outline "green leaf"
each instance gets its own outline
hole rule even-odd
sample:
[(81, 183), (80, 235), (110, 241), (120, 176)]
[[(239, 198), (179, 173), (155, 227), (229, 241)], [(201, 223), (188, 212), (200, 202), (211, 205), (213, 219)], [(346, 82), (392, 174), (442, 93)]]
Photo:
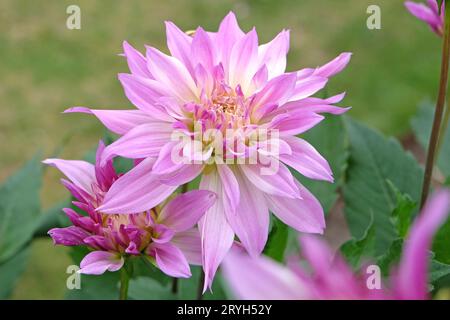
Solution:
[(25, 269), (28, 259), (30, 251), (29, 248), (20, 251), (10, 259), (0, 264), (0, 299), (7, 299), (12, 292), (16, 282)]
[(404, 238), (407, 234), (409, 227), (411, 223), (414, 210), (417, 206), (417, 202), (413, 201), (411, 197), (407, 194), (400, 192), (396, 186), (388, 179), (388, 184), (392, 191), (395, 195), (396, 199), (396, 206), (392, 213), (392, 221), (398, 233), (399, 237)]
[(154, 279), (146, 277), (139, 277), (130, 280), (129, 289), (129, 294), (128, 292), (129, 299), (140, 300), (160, 300), (175, 299), (176, 295), (173, 294), (169, 285), (163, 285), (159, 282)]
[(443, 263), (433, 259), (431, 262), (431, 265), (429, 275), (429, 282), (433, 283), (448, 275), (450, 275), (450, 265)]
[[(412, 118), (411, 123), (412, 128), (421, 146), (426, 150), (427, 150), (433, 122), (435, 108), (429, 103), (424, 103), (419, 106), (417, 114)], [(450, 176), (450, 130), (447, 130), (436, 163), (437, 166), (447, 178)]]
[(370, 221), (370, 215), (373, 214), (375, 227), (375, 237), (377, 245), (377, 254), (379, 255), (385, 252), (396, 237), (396, 232), (391, 221), (391, 214), (396, 206), (397, 202), (389, 187), (387, 180), (389, 179), (402, 193), (411, 195), (412, 199), (417, 200), (419, 198), (423, 176), (423, 170), (409, 152), (405, 152), (397, 140), (392, 138), (387, 139), (376, 131), (346, 117), (345, 124), (350, 138), (350, 157), (347, 172), (347, 180), (343, 188), (345, 207), (345, 214), (351, 234), (357, 239), (362, 237)]
[(377, 264), (380, 268), (384, 276), (388, 276), (392, 270), (393, 266), (398, 264), (399, 261), (402, 253), (403, 243), (403, 239), (398, 239), (394, 240), (388, 250), (382, 255), (377, 259)]
[(342, 255), (353, 268), (356, 269), (360, 266), (360, 263), (364, 257), (373, 257), (375, 254), (375, 234), (374, 221), (372, 217), (366, 230), (363, 235), (360, 239), (354, 239), (350, 240), (345, 243), (340, 247), (340, 251)]
[(282, 222), (274, 216), (272, 214), (272, 228), (270, 232), (267, 244), (264, 253), (266, 255), (277, 261), (282, 262), (284, 259), (285, 252), (288, 241), (289, 232), (289, 228)]
[(8, 179), (4, 184), (0, 186), (0, 263), (4, 262), (11, 257), (25, 244), (30, 240), (36, 227), (40, 212), (40, 200), (39, 195), (42, 179), (42, 167), (38, 155), (30, 161), (20, 170)]
[(435, 258), (439, 261), (445, 263), (450, 264), (450, 247), (449, 249), (450, 241), (450, 218), (438, 231), (434, 238), (433, 245), (432, 249), (435, 254)]
[(341, 117), (329, 117), (319, 125), (301, 136), (317, 149), (328, 161), (331, 167), (334, 176), (335, 182), (333, 183), (312, 180), (304, 177), (299, 173), (292, 169), (294, 176), (314, 194), (321, 203), (327, 215), (338, 198), (338, 189), (342, 184), (344, 173), (346, 169), (348, 157), (348, 138)]

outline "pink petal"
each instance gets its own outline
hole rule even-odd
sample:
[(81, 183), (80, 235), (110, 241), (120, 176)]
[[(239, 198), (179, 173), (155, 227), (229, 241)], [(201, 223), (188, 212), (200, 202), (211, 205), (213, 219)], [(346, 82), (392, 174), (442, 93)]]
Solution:
[(216, 202), (217, 196), (212, 192), (205, 190), (195, 190), (182, 194), (178, 195), (167, 204), (163, 208), (157, 221), (169, 227), (176, 232), (181, 232), (192, 228), (212, 205)]
[(160, 203), (176, 190), (177, 186), (170, 186), (160, 183), (156, 176), (152, 174), (151, 170), (154, 162), (150, 157), (141, 162), (129, 172), (119, 178), (112, 186), (105, 196), (103, 203), (97, 210), (103, 213), (111, 214), (120, 213), (137, 213), (151, 209)]
[(195, 101), (197, 98), (197, 89), (195, 83), (186, 67), (177, 59), (167, 55), (152, 47), (147, 47), (147, 51), (148, 67), (156, 80), (168, 87), (181, 101), (188, 102)]
[(256, 31), (253, 29), (235, 44), (231, 52), (229, 67), (229, 84), (232, 88), (236, 88), (236, 86), (240, 85), (245, 94), (248, 86), (257, 70), (257, 60), (258, 40)]
[(302, 199), (290, 199), (283, 197), (270, 195), (266, 195), (270, 210), (282, 221), (298, 231), (308, 233), (317, 233), (322, 234), (325, 228), (325, 222), (323, 210), (319, 201), (305, 188), (298, 182), (297, 183)]
[(329, 78), (341, 72), (348, 64), (351, 58), (352, 54), (353, 53), (346, 52), (341, 54), (337, 57), (331, 61), (324, 65), (316, 69), (313, 74), (320, 77)]
[(217, 165), (217, 169), (223, 188), (223, 201), (225, 208), (225, 210), (234, 214), (240, 200), (239, 185), (237, 180), (233, 172), (230, 167), (224, 164), (222, 165)]
[(290, 37), (289, 30), (282, 30), (273, 40), (266, 44), (259, 46), (258, 50), (258, 54), (260, 58), (260, 64), (263, 64), (267, 66), (268, 73), (269, 79), (273, 78), (284, 73), (286, 68), (286, 58), (289, 48)]
[(264, 105), (269, 103), (281, 105), (288, 101), (292, 94), (295, 86), (297, 77), (293, 72), (289, 74), (284, 74), (275, 78), (271, 80), (265, 85), (263, 89), (256, 94), (252, 103), (255, 107)]
[(212, 171), (211, 173), (203, 175), (200, 185), (201, 189), (213, 191), (218, 195), (218, 199), (215, 203), (206, 213), (199, 223), (199, 228), (202, 240), (202, 249), (203, 259), (202, 263), (205, 274), (204, 292), (209, 287), (211, 287), (213, 279), (219, 265), (232, 245), (234, 238), (234, 233), (227, 221), (224, 211), (223, 200), (221, 197), (223, 188), (221, 184), (219, 175), (216, 171)]
[(84, 274), (89, 274), (98, 275), (102, 274), (106, 271), (110, 271), (113, 272), (121, 269), (124, 263), (124, 259), (119, 254), (103, 251), (95, 251), (86, 255), (79, 265), (81, 269), (77, 272)]
[(147, 253), (151, 256), (155, 257), (157, 266), (165, 273), (171, 277), (184, 278), (189, 278), (191, 275), (190, 268), (185, 256), (183, 254), (181, 250), (174, 245), (170, 243), (161, 244), (153, 243), (147, 248)]
[(155, 119), (162, 121), (172, 122), (175, 120), (168, 115), (162, 107), (157, 104), (162, 97), (171, 96), (171, 90), (155, 80), (140, 77), (129, 74), (119, 74), (118, 78), (124, 88), (127, 98), (139, 109)]
[(296, 84), (293, 94), (290, 99), (290, 101), (299, 100), (303, 99), (315, 94), (326, 86), (328, 79), (323, 77), (317, 76), (311, 76), (304, 79), (299, 79)]
[(187, 231), (176, 233), (174, 237), (171, 242), (182, 251), (184, 255), (187, 259), (190, 264), (198, 265), (202, 265), (202, 260), (201, 241), (200, 234), (197, 228), (192, 229)]
[(423, 4), (416, 3), (411, 1), (407, 1), (406, 0), (405, 5), (408, 11), (414, 16), (430, 25), (431, 29), (432, 27), (435, 32), (438, 32), (440, 26), (442, 29), (442, 22), (441, 17), (437, 14), (430, 8)]
[(333, 182), (333, 178), (331, 169), (328, 163), (316, 149), (306, 141), (300, 138), (294, 137), (285, 137), (284, 139), (289, 145), (292, 151), (292, 154), (280, 154), (279, 159), (305, 176), (311, 179), (322, 180)]
[(157, 224), (153, 227), (153, 231), (152, 240), (157, 243), (162, 244), (163, 244), (167, 243), (172, 240), (175, 234), (174, 230), (165, 225), (161, 224)]
[(237, 235), (249, 254), (253, 256), (258, 256), (263, 250), (267, 240), (269, 229), (269, 210), (265, 199), (262, 192), (255, 188), (242, 173), (236, 171), (236, 178), (239, 186), (240, 196), (240, 200), (237, 208), (235, 212), (230, 212), (226, 210), (227, 219), (234, 231)]
[(48, 231), (48, 234), (52, 237), (54, 245), (75, 246), (82, 245), (84, 244), (83, 240), (91, 234), (79, 227), (74, 226), (70, 226), (65, 228), (54, 228)]
[(120, 138), (108, 146), (107, 146), (102, 155), (102, 163), (110, 159), (115, 156), (120, 156), (133, 159), (137, 159), (149, 157), (157, 157), (162, 147), (170, 140), (173, 130), (169, 124), (161, 122), (149, 123), (137, 126), (129, 131)]
[[(291, 173), (283, 163), (277, 163), (278, 171), (271, 174), (264, 174), (264, 166), (258, 164), (240, 165), (241, 171), (248, 180), (257, 188), (267, 194), (290, 198), (292, 199), (300, 197), (298, 188)], [(274, 161), (278, 161), (275, 158)]]
[(166, 25), (167, 45), (169, 49), (172, 56), (176, 58), (183, 63), (191, 74), (193, 74), (193, 70), (191, 62), (191, 54), (190, 56), (191, 49), (192, 37), (188, 36), (186, 33), (181, 30), (172, 22), (168, 21)]
[(196, 31), (193, 38), (191, 48), (191, 55), (194, 66), (201, 64), (206, 70), (209, 74), (213, 74), (213, 69), (216, 64), (215, 59), (216, 54), (215, 53), (215, 48), (213, 47), (213, 43), (208, 34), (200, 27)]
[(225, 278), (238, 299), (251, 300), (289, 300), (310, 299), (312, 295), (308, 288), (295, 273), (283, 266), (275, 262), (264, 257), (254, 258), (245, 255), (241, 252), (236, 252), (236, 250), (231, 250), (224, 261), (223, 266), (223, 272)]
[(139, 110), (105, 110), (91, 109), (83, 107), (73, 107), (64, 111), (64, 113), (82, 113), (91, 114), (95, 116), (111, 131), (117, 134), (122, 135), (126, 133), (130, 130), (136, 126), (146, 123), (152, 122), (156, 121), (151, 116)]
[(222, 20), (217, 34), (215, 40), (216, 47), (220, 56), (220, 60), (225, 70), (227, 75), (228, 75), (230, 56), (231, 56), (231, 52), (235, 44), (243, 38), (245, 34), (240, 28), (237, 22), (236, 16), (233, 12), (229, 12), (226, 17)]
[(146, 78), (153, 78), (147, 67), (147, 63), (145, 57), (141, 53), (131, 46), (128, 42), (124, 41), (123, 44), (123, 48), (125, 57), (126, 57), (129, 68), (132, 73), (138, 76)]
[(95, 174), (95, 170), (93, 165), (85, 161), (73, 160), (69, 160), (55, 159), (51, 158), (43, 161), (43, 163), (55, 167), (59, 170), (78, 187), (89, 194), (93, 196), (92, 184), (96, 182)]
[(435, 193), (425, 206), (420, 215), (416, 220), (410, 230), (408, 238), (405, 245), (398, 271), (398, 277), (396, 285), (397, 294), (403, 299), (426, 299), (428, 295), (428, 277), (427, 273), (429, 258), (429, 250), (431, 246), (433, 237), (439, 228), (446, 220), (450, 212), (450, 191), (446, 190), (440, 190)]
[(158, 178), (161, 183), (172, 186), (179, 186), (190, 182), (199, 176), (203, 171), (205, 167), (204, 165), (192, 164), (185, 164), (177, 170), (165, 175), (158, 175)]
[(279, 130), (279, 135), (282, 137), (297, 135), (305, 132), (314, 127), (324, 119), (324, 116), (308, 111), (306, 112), (286, 113), (282, 113), (273, 117), (273, 118), (268, 126), (268, 129), (275, 129)]

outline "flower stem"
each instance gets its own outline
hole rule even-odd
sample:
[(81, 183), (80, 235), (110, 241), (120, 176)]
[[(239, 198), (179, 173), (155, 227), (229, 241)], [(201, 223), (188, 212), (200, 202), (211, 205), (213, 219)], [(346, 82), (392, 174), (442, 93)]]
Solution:
[(447, 101), (447, 104), (445, 108), (445, 111), (442, 123), (442, 126), (438, 140), (437, 149), (437, 155), (438, 157), (442, 147), (442, 146), (445, 140), (448, 127), (450, 119), (450, 112), (449, 101)]
[(428, 147), (425, 171), (422, 189), (421, 207), (423, 207), (427, 199), (429, 192), (437, 149), (442, 121), (443, 112), (444, 112), (447, 87), (448, 81), (448, 75), (450, 52), (450, 10), (447, 9), (448, 0), (445, 4), (445, 26), (441, 66), (440, 83), (438, 97), (435, 112), (433, 125)]
[(132, 265), (127, 261), (125, 261), (125, 263), (120, 272), (120, 285), (119, 300), (127, 300), (128, 296), (129, 281), (132, 275), (133, 270), (132, 269)]

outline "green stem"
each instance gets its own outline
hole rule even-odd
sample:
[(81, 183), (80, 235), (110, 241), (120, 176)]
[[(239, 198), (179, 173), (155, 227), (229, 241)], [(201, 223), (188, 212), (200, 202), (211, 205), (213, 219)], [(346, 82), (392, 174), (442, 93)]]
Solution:
[(445, 108), (445, 111), (442, 123), (442, 126), (438, 140), (437, 149), (437, 155), (438, 157), (442, 147), (442, 146), (445, 140), (450, 118), (450, 107), (448, 102), (447, 100), (447, 104)]
[(127, 300), (128, 296), (129, 281), (132, 275), (133, 270), (132, 269), (132, 264), (127, 261), (125, 261), (124, 265), (121, 270), (120, 279), (120, 286), (119, 299), (122, 300)]
[(429, 142), (423, 184), (422, 188), (421, 207), (423, 207), (427, 199), (429, 192), (436, 155), (437, 148), (445, 104), (446, 95), (448, 80), (448, 75), (450, 52), (450, 10), (448, 10), (447, 5), (450, 1), (445, 2), (445, 26), (441, 65), (440, 84), (433, 125)]

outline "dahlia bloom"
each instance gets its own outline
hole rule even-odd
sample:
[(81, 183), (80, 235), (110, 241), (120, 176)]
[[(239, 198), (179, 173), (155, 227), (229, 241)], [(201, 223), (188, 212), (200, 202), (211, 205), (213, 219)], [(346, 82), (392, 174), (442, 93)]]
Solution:
[(442, 36), (443, 34), (444, 27), (445, 1), (442, 2), (440, 14), (439, 12), (439, 8), (437, 0), (427, 0), (427, 4), (421, 4), (410, 1), (406, 1), (405, 5), (408, 11), (413, 15), (419, 19), (427, 23), (430, 27), (437, 35)]
[(69, 246), (84, 245), (93, 250), (81, 261), (79, 273), (102, 275), (106, 271), (117, 271), (123, 266), (125, 257), (143, 255), (168, 275), (174, 277), (191, 277), (188, 261), (194, 264), (201, 264), (201, 250), (199, 233), (195, 226), (202, 215), (213, 203), (216, 197), (212, 192), (201, 190), (192, 191), (177, 196), (163, 205), (157, 206), (149, 210), (130, 214), (112, 213), (105, 213), (98, 210), (112, 184), (119, 179), (111, 159), (100, 165), (100, 159), (105, 148), (101, 141), (97, 151), (97, 160), (95, 165), (82, 161), (55, 159), (46, 159), (44, 163), (58, 168), (70, 181), (62, 179), (63, 184), (77, 200), (72, 203), (87, 214), (83, 216), (70, 208), (63, 209), (73, 225), (65, 228), (52, 228), (49, 233), (55, 244)]
[[(325, 226), (323, 211), (318, 200), (293, 177), (287, 165), (311, 179), (333, 181), (332, 172), (326, 160), (306, 141), (296, 136), (312, 128), (325, 118), (319, 113), (343, 114), (348, 109), (333, 106), (344, 98), (344, 93), (325, 99), (310, 97), (325, 86), (329, 78), (343, 70), (349, 61), (351, 53), (344, 53), (322, 67), (285, 73), (287, 52), (289, 48), (289, 31), (284, 30), (268, 43), (259, 46), (255, 28), (246, 34), (239, 28), (234, 13), (229, 13), (221, 23), (218, 32), (206, 32), (200, 26), (191, 37), (170, 22), (166, 22), (167, 42), (171, 56), (151, 47), (147, 47), (145, 56), (125, 42), (123, 48), (131, 74), (120, 74), (119, 78), (125, 90), (125, 94), (138, 110), (103, 110), (75, 107), (65, 111), (94, 114), (108, 129), (122, 136), (106, 148), (100, 161), (105, 162), (115, 155), (143, 161), (112, 185), (99, 209), (104, 213), (145, 211), (154, 206), (161, 192), (170, 193), (178, 187), (201, 176), (200, 188), (216, 192), (218, 200), (199, 221), (199, 228), (201, 232), (205, 289), (210, 286), (216, 270), (230, 248), (236, 235), (250, 254), (259, 255), (266, 244), (269, 226), (269, 210), (285, 223), (299, 231), (310, 233), (322, 233)], [(157, 189), (153, 188), (156, 179), (162, 184)]]
[(450, 191), (444, 190), (438, 192), (428, 203), (411, 228), (407, 239), (399, 266), (394, 269), (390, 287), (381, 287), (381, 289), (369, 289), (366, 278), (353, 274), (352, 270), (339, 255), (335, 256), (330, 248), (322, 241), (312, 236), (304, 236), (300, 239), (304, 255), (314, 274), (309, 274), (306, 269), (301, 267), (298, 260), (291, 260), (287, 268), (265, 257), (253, 258), (243, 254), (240, 250), (233, 249), (225, 260), (223, 266), (225, 277), (236, 296), (243, 299), (389, 299), (399, 299), (420, 300), (428, 298), (428, 285), (427, 278), (429, 250), (434, 234), (445, 221), (450, 211)]

